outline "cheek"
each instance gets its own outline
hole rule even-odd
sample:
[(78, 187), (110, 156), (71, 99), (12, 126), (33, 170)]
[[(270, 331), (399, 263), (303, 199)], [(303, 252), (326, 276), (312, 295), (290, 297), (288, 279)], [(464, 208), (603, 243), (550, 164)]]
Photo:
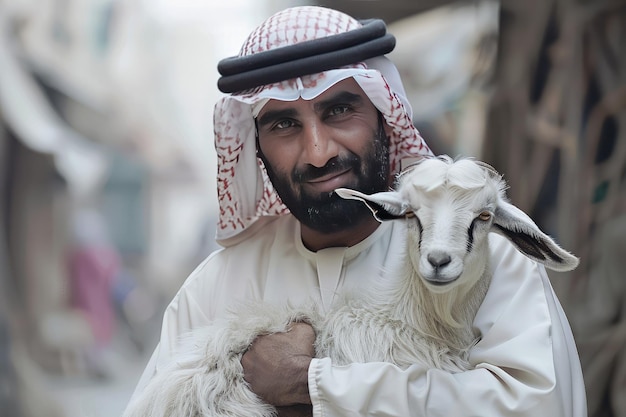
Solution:
[(343, 153), (347, 152), (351, 154), (356, 155), (363, 161), (370, 159), (376, 148), (374, 141), (376, 141), (376, 131), (369, 129), (355, 129), (349, 132), (344, 132), (340, 135), (336, 135), (338, 145), (342, 149)]
[(297, 150), (292, 146), (286, 143), (279, 143), (269, 140), (264, 142), (259, 142), (259, 145), (263, 161), (267, 168), (267, 164), (276, 174), (283, 174), (290, 173), (293, 169), (297, 160)]
[(284, 183), (291, 182), (292, 173), (291, 169), (287, 168), (285, 164), (278, 161), (272, 160), (265, 158), (263, 161), (266, 170), (272, 182), (275, 183), (278, 181)]
[[(383, 146), (385, 149), (388, 148), (389, 142), (388, 138), (393, 129), (382, 121), (382, 127), (379, 123), (378, 115), (375, 111), (370, 114), (364, 114), (360, 116), (357, 122), (352, 124), (350, 128), (342, 130), (341, 135), (341, 142), (345, 148), (358, 155), (365, 156), (377, 147)], [(378, 143), (385, 140), (384, 144)]]
[(341, 126), (340, 133), (337, 134), (342, 136), (346, 142), (349, 142), (357, 146), (359, 143), (362, 147), (369, 143), (369, 140), (374, 136), (376, 136), (379, 129), (377, 115), (373, 113), (371, 116), (365, 115), (359, 115), (359, 117), (352, 120), (349, 126)]

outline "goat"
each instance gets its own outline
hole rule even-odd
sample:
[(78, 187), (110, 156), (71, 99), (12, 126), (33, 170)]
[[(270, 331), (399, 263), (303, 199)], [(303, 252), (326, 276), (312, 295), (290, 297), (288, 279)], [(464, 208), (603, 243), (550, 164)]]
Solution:
[(507, 201), (505, 196), (506, 184), (500, 175), (488, 164), (468, 159), (454, 161), (446, 156), (422, 160), (398, 176), (397, 190), (367, 195), (350, 189), (339, 189), (335, 191), (341, 198), (362, 200), (379, 220), (406, 218), (406, 253), (400, 271), (389, 275), (390, 282), (365, 294), (348, 294), (339, 299), (327, 314), (322, 315), (315, 307), (296, 309), (288, 307), (278, 308), (262, 304), (248, 305), (189, 337), (185, 356), (177, 357), (176, 364), (158, 374), (148, 386), (139, 401), (128, 409), (124, 417), (170, 416), (246, 416), (263, 417), (275, 415), (275, 408), (264, 403), (250, 391), (243, 378), (241, 356), (258, 335), (287, 331), (292, 322), (304, 321), (312, 324), (316, 332), (316, 357), (330, 357), (337, 365), (358, 362), (385, 361), (404, 367), (416, 363), (453, 372), (469, 369), (468, 353), (478, 337), (472, 330), (472, 322), (490, 284), (488, 233), (494, 232), (505, 236), (524, 254), (551, 269), (563, 271), (574, 269), (578, 264), (578, 259), (563, 249), (537, 227), (527, 215)]

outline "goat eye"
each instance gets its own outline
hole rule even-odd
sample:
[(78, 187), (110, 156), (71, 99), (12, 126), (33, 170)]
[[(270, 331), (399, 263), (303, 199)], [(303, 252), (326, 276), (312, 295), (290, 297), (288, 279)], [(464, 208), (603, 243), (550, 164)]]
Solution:
[(478, 218), (483, 221), (487, 221), (491, 219), (492, 215), (489, 211), (484, 211), (479, 214)]
[(412, 211), (408, 211), (405, 213), (405, 217), (408, 218), (412, 218), (416, 217), (415, 213)]

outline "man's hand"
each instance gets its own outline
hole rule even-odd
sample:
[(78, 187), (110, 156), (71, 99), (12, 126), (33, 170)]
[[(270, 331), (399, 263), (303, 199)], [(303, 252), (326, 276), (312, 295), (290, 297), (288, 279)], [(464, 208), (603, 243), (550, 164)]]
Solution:
[(249, 384), (252, 391), (267, 403), (279, 407), (300, 404), (311, 404), (308, 388), (308, 368), (311, 360), (314, 356), (314, 348), (315, 334), (313, 328), (307, 323), (294, 323), (288, 332), (261, 336), (257, 337), (253, 344), (243, 356), (241, 361), (244, 371), (244, 378)]

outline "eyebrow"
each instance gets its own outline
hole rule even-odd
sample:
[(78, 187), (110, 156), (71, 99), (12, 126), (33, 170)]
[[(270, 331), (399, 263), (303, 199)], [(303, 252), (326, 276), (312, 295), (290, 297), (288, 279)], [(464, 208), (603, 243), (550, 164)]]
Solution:
[[(358, 104), (363, 102), (363, 97), (358, 94), (352, 93), (348, 91), (339, 91), (338, 93), (322, 101), (315, 103), (314, 108), (316, 112), (321, 112), (327, 108), (340, 103), (349, 104)], [(257, 126), (265, 126), (277, 120), (285, 118), (292, 118), (297, 116), (298, 112), (295, 108), (286, 108), (284, 109), (270, 110), (266, 111), (263, 115), (257, 118)]]
[(257, 118), (257, 126), (264, 126), (272, 123), (277, 120), (285, 118), (292, 118), (296, 116), (298, 112), (292, 108), (286, 108), (288, 109), (270, 110), (266, 111), (263, 115)]
[(346, 104), (358, 104), (363, 101), (363, 97), (357, 94), (347, 91), (339, 91), (338, 93), (326, 99), (316, 103), (314, 107), (316, 111), (320, 112), (327, 108), (341, 103)]

